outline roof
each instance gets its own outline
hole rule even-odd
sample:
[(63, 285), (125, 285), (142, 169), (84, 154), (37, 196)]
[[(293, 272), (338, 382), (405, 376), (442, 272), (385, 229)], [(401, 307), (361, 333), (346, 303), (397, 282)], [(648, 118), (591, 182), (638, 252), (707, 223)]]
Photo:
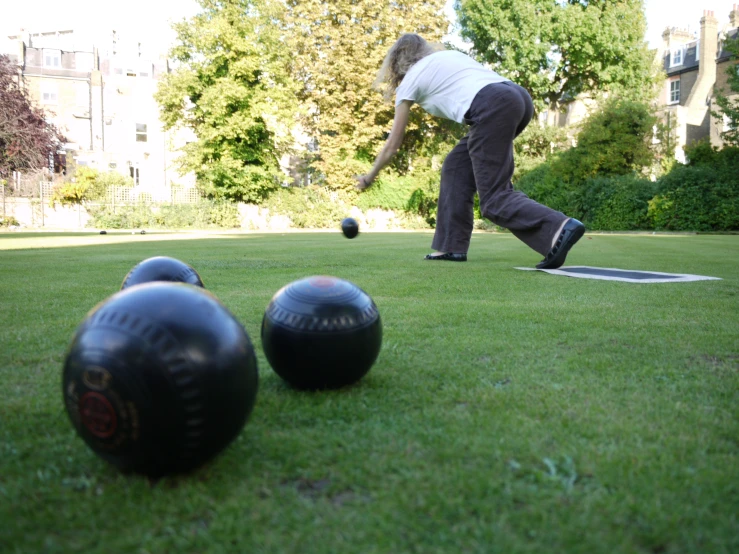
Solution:
[(665, 70), (668, 76), (680, 74), (688, 71), (697, 70), (699, 66), (698, 49), (698, 41), (694, 41), (682, 46), (685, 48), (682, 64), (670, 66), (671, 58), (671, 50), (666, 52), (663, 61)]
[[(663, 59), (663, 67), (668, 76), (678, 75), (686, 72), (698, 70), (699, 66), (699, 53), (698, 51), (699, 41), (694, 41), (684, 45), (685, 51), (682, 64), (670, 67), (671, 55), (671, 51), (666, 52)], [(722, 48), (721, 52), (718, 53), (716, 60), (718, 62), (722, 62), (730, 59), (731, 53)], [(739, 38), (739, 29), (735, 28), (727, 32), (726, 40), (730, 40)]]
[[(725, 42), (725, 40), (733, 40), (739, 38), (739, 29), (731, 29), (727, 34), (726, 39), (722, 42), (722, 46)], [(722, 48), (721, 52), (718, 54), (717, 59), (718, 62), (729, 60), (732, 54), (726, 50)]]

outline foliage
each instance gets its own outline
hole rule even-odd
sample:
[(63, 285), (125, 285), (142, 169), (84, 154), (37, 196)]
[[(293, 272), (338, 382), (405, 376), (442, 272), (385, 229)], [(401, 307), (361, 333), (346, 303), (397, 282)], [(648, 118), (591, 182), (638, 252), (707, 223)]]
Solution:
[(115, 186), (132, 187), (134, 183), (131, 178), (114, 171), (104, 172), (85, 166), (77, 167), (73, 177), (69, 180), (55, 186), (50, 201), (52, 206), (57, 202), (63, 205), (70, 204), (79, 204), (85, 201), (101, 200), (105, 198), (108, 187)]
[(678, 143), (677, 134), (677, 118), (669, 110), (661, 109), (656, 112), (657, 118), (657, 122), (654, 129), (654, 139), (652, 142), (652, 147), (655, 157), (655, 162), (652, 173), (657, 177), (667, 173), (677, 164), (677, 160), (675, 156), (676, 147)]
[(648, 104), (622, 98), (611, 98), (603, 103), (582, 125), (576, 139), (576, 146), (554, 154), (545, 162), (522, 176), (516, 183), (517, 187), (537, 201), (574, 217), (583, 217), (581, 199), (585, 193), (585, 182), (594, 178), (645, 173), (651, 168), (662, 143), (653, 144), (653, 131), (658, 119)]
[(554, 163), (567, 156), (567, 151), (559, 156), (539, 165), (521, 177), (515, 184), (516, 188), (520, 190), (536, 201), (556, 210), (572, 216), (570, 200), (576, 189), (574, 185), (565, 180), (565, 175), (561, 174), (559, 164)]
[(97, 228), (118, 229), (157, 228), (177, 229), (236, 228), (240, 227), (240, 219), (237, 205), (233, 202), (222, 200), (209, 200), (190, 204), (166, 204), (160, 206), (142, 203), (124, 206), (89, 206), (88, 211), (91, 216), (88, 226)]
[(653, 59), (644, 40), (646, 25), (642, 0), (604, 1), (560, 0), (457, 0), (455, 4), (462, 36), (473, 43), (473, 52), (498, 72), (528, 89), (539, 111), (549, 107), (556, 108), (583, 93), (610, 91), (626, 91), (638, 97), (653, 87), (656, 74), (653, 70)]
[(86, 198), (87, 188), (84, 183), (77, 181), (66, 181), (55, 186), (52, 192), (52, 195), (49, 201), (51, 207), (53, 207), (57, 202), (63, 205), (76, 204), (81, 204)]
[(5, 215), (7, 216), (0, 216), (0, 227), (8, 227), (19, 226), (20, 224), (17, 219), (13, 216), (9, 216)]
[(603, 230), (633, 230), (653, 228), (666, 230), (725, 231), (739, 228), (739, 148), (725, 148), (719, 151), (707, 143), (698, 143), (686, 149), (689, 165), (678, 164), (654, 183), (644, 177), (658, 157), (667, 158), (672, 130), (668, 125), (656, 126), (663, 140), (653, 141), (656, 117), (647, 104), (616, 98), (608, 101), (584, 123), (577, 137), (576, 146), (555, 155), (520, 178), (515, 185), (531, 197), (550, 207), (582, 220), (589, 228)]
[[(384, 104), (382, 96), (370, 87), (389, 47), (403, 32), (417, 32), (430, 41), (440, 41), (447, 30), (448, 22), (443, 15), (444, 0), (381, 2), (374, 0), (339, 0), (333, 1), (289, 0), (287, 22), (294, 74), (302, 86), (299, 97), (305, 108), (301, 122), (306, 133), (318, 142), (319, 155), (312, 165), (324, 177), (326, 185), (334, 189), (350, 189), (354, 184), (353, 176), (368, 171), (391, 126), (394, 107)], [(420, 109), (414, 109), (402, 151), (395, 159), (395, 168), (402, 174), (420, 165), (415, 161), (424, 144), (442, 140), (450, 132), (460, 131), (452, 125), (423, 114)]]
[(0, 54), (0, 178), (7, 178), (13, 171), (30, 171), (48, 167), (49, 157), (55, 153), (60, 143), (66, 140), (55, 126), (47, 122), (47, 115), (41, 108), (34, 106), (25, 88), (17, 83), (17, 67), (8, 56)]
[(346, 217), (351, 206), (350, 201), (351, 197), (342, 191), (333, 191), (325, 187), (309, 186), (307, 187), (283, 187), (273, 193), (266, 201), (262, 203), (262, 207), (269, 209), (271, 214), (279, 214), (288, 216), (295, 227), (300, 228), (335, 228), (342, 219)]
[(686, 161), (686, 165), (696, 166), (709, 165), (719, 162), (726, 163), (731, 161), (731, 152), (736, 152), (735, 148), (730, 147), (720, 150), (712, 145), (709, 139), (704, 139), (699, 141), (695, 141), (684, 147)]
[(711, 111), (712, 116), (722, 121), (726, 118), (728, 125), (724, 127), (721, 137), (725, 144), (733, 146), (739, 146), (739, 100), (728, 98), (733, 94), (739, 93), (739, 63), (736, 62), (739, 58), (739, 34), (732, 39), (727, 39), (724, 43), (723, 48), (731, 54), (727, 70), (729, 91), (722, 90), (716, 92), (715, 101), (721, 112)]
[[(392, 171), (387, 171), (381, 174), (380, 178), (370, 187), (358, 195), (354, 205), (362, 209), (378, 208), (399, 211), (408, 209), (408, 201), (416, 190), (423, 190), (438, 198), (439, 182), (439, 170), (428, 167), (423, 167), (411, 173), (400, 175)], [(411, 213), (417, 213), (412, 208)]]
[(656, 229), (703, 231), (720, 231), (739, 230), (739, 181), (736, 177), (739, 173), (739, 147), (726, 147), (718, 151), (705, 141), (686, 149), (690, 164), (685, 165), (679, 164), (668, 174), (659, 180), (658, 194), (649, 204), (649, 215)]
[(657, 185), (652, 181), (633, 175), (603, 176), (597, 177), (587, 180), (572, 200), (573, 208), (578, 215), (580, 220), (590, 229), (613, 231), (618, 230), (642, 230), (651, 228), (648, 212), (649, 201), (653, 198)]
[(560, 172), (570, 183), (578, 183), (598, 175), (621, 175), (644, 171), (651, 166), (655, 158), (655, 152), (652, 145), (653, 131), (657, 118), (650, 107), (646, 103), (620, 98), (613, 98), (604, 102), (597, 111), (588, 117), (577, 136), (577, 145), (554, 162)]
[(150, 204), (140, 204), (120, 206), (113, 207), (109, 205), (95, 206), (87, 206), (87, 211), (90, 216), (88, 223), (88, 227), (108, 229), (138, 229), (155, 227), (155, 222), (154, 209)]
[(430, 226), (435, 227), (438, 208), (438, 191), (434, 192), (427, 189), (418, 188), (413, 191), (406, 205), (406, 209), (409, 213), (421, 215)]
[(514, 149), (515, 169), (513, 179), (514, 183), (525, 174), (546, 161), (554, 154), (563, 151), (569, 144), (567, 129), (558, 126), (542, 125), (536, 121), (532, 121), (520, 136), (514, 140)]
[(162, 119), (165, 129), (183, 127), (193, 131), (197, 139), (183, 147), (182, 170), (195, 172), (199, 188), (209, 197), (256, 202), (264, 198), (277, 186), (280, 174), (278, 158), (288, 150), (291, 139), (289, 131), (295, 109), (294, 93), (295, 87), (286, 64), (290, 57), (282, 33), (283, 5), (275, 0), (198, 0), (203, 11), (190, 19), (175, 25), (178, 43), (171, 52), (176, 68), (162, 79), (155, 97), (162, 107)]

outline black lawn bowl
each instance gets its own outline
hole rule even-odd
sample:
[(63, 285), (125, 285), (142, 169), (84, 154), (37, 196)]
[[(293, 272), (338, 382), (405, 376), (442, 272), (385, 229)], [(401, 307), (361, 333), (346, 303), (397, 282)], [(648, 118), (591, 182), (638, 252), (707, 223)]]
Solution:
[(108, 234), (107, 233), (107, 231), (103, 230), (101, 230), (99, 234), (104, 235)]
[(169, 282), (179, 282), (191, 284), (200, 287), (204, 288), (204, 285), (198, 273), (189, 265), (177, 259), (163, 256), (148, 258), (136, 265), (127, 275), (122, 283), (121, 290), (140, 284), (160, 281)]
[(95, 307), (78, 328), (66, 355), (63, 372), (63, 396), (66, 409), (76, 432), (97, 455), (125, 472), (134, 472), (156, 477), (193, 470), (210, 460), (230, 444), (242, 430), (254, 405), (258, 386), (258, 367), (252, 344), (244, 328), (214, 296), (203, 289), (180, 283), (149, 283), (119, 292)]
[(292, 282), (278, 291), (267, 306), (262, 322), (261, 339), (266, 358), (276, 373), (296, 389), (335, 389), (356, 383), (369, 371), (380, 351), (382, 339), (382, 325), (377, 307), (369, 296), (353, 283), (333, 277), (315, 276)]
[(343, 233), (346, 238), (352, 239), (356, 237), (359, 232), (359, 227), (358, 223), (355, 219), (351, 218), (344, 218), (341, 223), (341, 228)]

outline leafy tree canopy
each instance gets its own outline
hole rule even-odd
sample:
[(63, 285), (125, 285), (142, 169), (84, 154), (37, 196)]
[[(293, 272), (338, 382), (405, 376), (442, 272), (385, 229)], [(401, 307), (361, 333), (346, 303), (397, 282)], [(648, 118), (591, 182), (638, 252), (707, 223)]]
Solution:
[(28, 171), (37, 170), (48, 166), (49, 156), (54, 153), (65, 139), (56, 127), (46, 121), (46, 115), (41, 108), (34, 106), (25, 88), (19, 85), (17, 67), (6, 55), (0, 55), (0, 179), (7, 179), (13, 171)]
[[(259, 201), (278, 183), (278, 158), (292, 153), (300, 138), (316, 146), (306, 160), (330, 188), (353, 188), (353, 175), (366, 171), (391, 127), (394, 107), (383, 104), (382, 96), (371, 87), (387, 50), (403, 32), (417, 32), (430, 41), (440, 41), (450, 25), (443, 14), (444, 0), (409, 1), (345, 0), (199, 0), (203, 12), (189, 20), (176, 25), (178, 44), (171, 53), (176, 69), (164, 78), (157, 95), (166, 128), (184, 127), (192, 130), (197, 138), (184, 148), (183, 169), (194, 171), (201, 188), (212, 197), (222, 196), (244, 201)], [(396, 171), (407, 172), (419, 158), (429, 159), (459, 135), (459, 129), (444, 122), (435, 121), (415, 109), (402, 155), (396, 160)]]
[(472, 42), (474, 53), (495, 70), (529, 90), (539, 110), (549, 107), (556, 108), (583, 93), (619, 90), (629, 92), (638, 97), (651, 89), (655, 77), (653, 59), (644, 40), (646, 26), (642, 0), (456, 0), (455, 7), (458, 17), (462, 36)]
[(181, 162), (184, 170), (193, 171), (202, 190), (209, 196), (256, 202), (265, 197), (278, 183), (279, 156), (290, 148), (289, 130), (295, 109), (295, 89), (286, 60), (290, 59), (283, 36), (284, 5), (274, 0), (198, 0), (203, 11), (191, 19), (175, 25), (178, 42), (171, 53), (176, 68), (161, 81), (156, 97), (162, 108), (162, 119), (166, 129), (188, 128), (198, 139), (186, 145)]
[[(384, 0), (289, 0), (287, 21), (295, 77), (301, 84), (300, 98), (306, 109), (302, 123), (307, 132), (318, 140), (319, 155), (313, 166), (325, 177), (327, 185), (334, 188), (350, 188), (354, 184), (353, 175), (365, 172), (379, 150), (392, 124), (393, 106), (385, 104), (381, 95), (371, 87), (388, 48), (405, 32), (416, 32), (431, 42), (440, 42), (450, 23), (443, 14), (445, 0), (398, 0), (391, 2)], [(405, 173), (416, 158), (432, 156), (438, 145), (458, 133), (454, 125), (425, 116), (420, 110), (414, 110), (401, 155), (396, 160), (395, 169)]]
[(713, 116), (724, 120), (728, 123), (721, 134), (721, 137), (725, 144), (732, 146), (739, 146), (739, 102), (736, 98), (732, 99), (731, 96), (739, 94), (739, 64), (737, 61), (739, 58), (739, 35), (733, 39), (726, 40), (724, 43), (724, 49), (730, 52), (731, 56), (729, 66), (727, 70), (728, 77), (727, 82), (729, 89), (728, 93), (724, 90), (718, 91), (715, 100), (721, 111), (720, 112), (711, 112)]

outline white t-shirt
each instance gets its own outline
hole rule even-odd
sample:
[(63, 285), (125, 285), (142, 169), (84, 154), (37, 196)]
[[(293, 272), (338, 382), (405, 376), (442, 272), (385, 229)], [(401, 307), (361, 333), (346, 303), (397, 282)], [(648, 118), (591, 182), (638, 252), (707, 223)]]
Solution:
[(464, 123), (464, 117), (477, 93), (488, 84), (510, 81), (495, 72), (486, 68), (467, 55), (457, 51), (449, 50), (436, 52), (421, 59), (411, 67), (396, 90), (396, 106), (406, 99), (417, 103), (429, 114)]

